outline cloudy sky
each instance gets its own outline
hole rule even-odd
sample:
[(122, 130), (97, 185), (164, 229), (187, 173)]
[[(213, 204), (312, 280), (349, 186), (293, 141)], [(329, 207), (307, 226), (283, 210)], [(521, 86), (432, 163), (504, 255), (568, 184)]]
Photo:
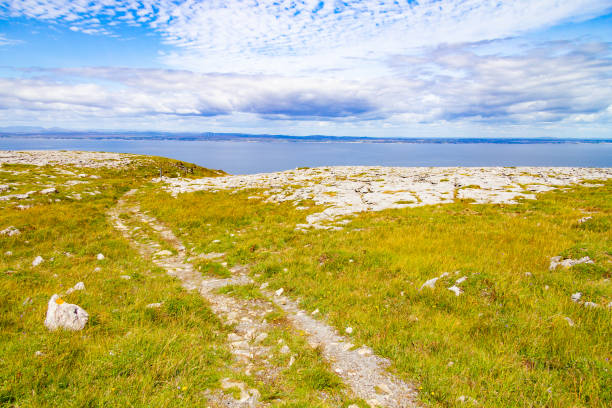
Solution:
[(34, 126), (88, 129), (192, 131), (411, 137), (612, 137), (612, 0), (199, 0), (65, 0), (0, 0), (0, 126)]

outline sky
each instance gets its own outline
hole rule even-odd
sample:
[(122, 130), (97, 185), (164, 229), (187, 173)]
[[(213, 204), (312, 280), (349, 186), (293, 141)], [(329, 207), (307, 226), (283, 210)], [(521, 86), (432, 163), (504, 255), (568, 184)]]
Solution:
[(386, 137), (541, 137), (612, 138), (612, 0), (262, 0), (69, 0), (0, 0), (0, 127), (28, 126), (82, 130), (120, 130), (189, 132), (227, 132), (305, 135), (311, 134)]

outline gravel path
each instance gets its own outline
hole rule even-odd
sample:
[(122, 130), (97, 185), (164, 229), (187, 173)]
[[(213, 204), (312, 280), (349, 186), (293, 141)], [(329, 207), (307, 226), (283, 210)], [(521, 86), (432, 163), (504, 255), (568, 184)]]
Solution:
[[(242, 285), (254, 283), (248, 275), (248, 267), (236, 266), (230, 269), (232, 277), (225, 279), (205, 278), (188, 262), (186, 249), (171, 231), (153, 218), (142, 213), (137, 205), (129, 203), (127, 197), (135, 194), (133, 189), (108, 213), (113, 225), (129, 239), (144, 256), (152, 258), (154, 263), (163, 268), (171, 275), (180, 279), (184, 288), (188, 290), (198, 290), (210, 303), (212, 309), (224, 322), (235, 325), (235, 330), (228, 338), (229, 345), (239, 367), (246, 375), (254, 375), (265, 383), (272, 383), (282, 367), (275, 367), (268, 358), (272, 350), (262, 345), (271, 327), (263, 317), (274, 310), (276, 305), (286, 313), (289, 321), (298, 329), (304, 332), (310, 345), (321, 348), (323, 355), (332, 368), (348, 387), (354, 396), (361, 398), (372, 406), (408, 408), (418, 406), (415, 388), (386, 371), (389, 361), (377, 356), (366, 346), (356, 349), (348, 340), (327, 324), (308, 315), (298, 307), (297, 303), (282, 295), (263, 289), (262, 293), (272, 300), (260, 299), (245, 300), (217, 293), (216, 289), (229, 285)], [(216, 396), (219, 403), (232, 407), (253, 407), (267, 405), (259, 402), (259, 391), (224, 379), (227, 384), (241, 388), (240, 399), (234, 399), (226, 395)], [(134, 228), (122, 220), (121, 215), (148, 225), (176, 250), (176, 255), (161, 251), (161, 246), (154, 237), (142, 236), (142, 229)], [(280, 353), (292, 353), (288, 347), (283, 347)]]

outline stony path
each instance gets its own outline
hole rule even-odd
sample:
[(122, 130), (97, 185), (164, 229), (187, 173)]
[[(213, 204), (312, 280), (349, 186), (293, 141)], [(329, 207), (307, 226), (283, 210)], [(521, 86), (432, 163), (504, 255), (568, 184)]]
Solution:
[[(142, 213), (137, 205), (128, 203), (127, 197), (135, 194), (133, 189), (108, 213), (114, 226), (128, 238), (144, 256), (152, 258), (154, 263), (163, 268), (171, 275), (180, 279), (184, 288), (188, 290), (198, 290), (209, 302), (214, 313), (226, 323), (235, 325), (235, 331), (229, 335), (228, 341), (239, 368), (247, 375), (253, 375), (265, 383), (272, 383), (281, 368), (275, 367), (269, 360), (271, 349), (261, 344), (266, 338), (271, 327), (262, 316), (275, 310), (275, 304), (285, 312), (289, 321), (299, 330), (304, 332), (311, 347), (320, 347), (325, 358), (355, 396), (364, 399), (370, 406), (395, 407), (416, 407), (417, 394), (413, 386), (395, 377), (385, 370), (390, 362), (373, 354), (372, 350), (365, 346), (357, 349), (344, 337), (338, 334), (336, 330), (323, 322), (312, 317), (298, 307), (297, 303), (277, 292), (261, 289), (262, 293), (272, 300), (258, 299), (241, 299), (217, 293), (216, 289), (229, 285), (244, 285), (253, 283), (246, 266), (235, 266), (230, 269), (232, 276), (226, 279), (205, 278), (188, 261), (187, 251), (178, 238), (167, 228), (153, 218)], [(237, 387), (241, 389), (240, 400), (234, 400), (227, 396), (219, 397), (225, 399), (219, 402), (225, 406), (242, 407), (264, 406), (259, 400), (259, 392), (242, 384), (224, 380), (223, 387)], [(167, 243), (178, 253), (174, 254), (164, 251), (159, 243), (141, 229), (132, 227), (121, 218), (125, 217), (148, 225)], [(288, 347), (283, 347), (280, 353), (292, 353)]]

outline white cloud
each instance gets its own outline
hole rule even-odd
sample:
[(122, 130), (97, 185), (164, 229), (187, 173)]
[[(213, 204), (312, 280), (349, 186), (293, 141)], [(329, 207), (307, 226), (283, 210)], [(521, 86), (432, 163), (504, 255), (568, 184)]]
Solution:
[[(343, 80), (301, 76), (220, 74), (205, 74), (182, 70), (155, 70), (116, 68), (83, 68), (27, 71), (30, 79), (16, 78), (0, 79), (0, 110), (17, 109), (36, 111), (54, 111), (68, 110), (76, 114), (123, 118), (151, 115), (182, 117), (222, 117), (226, 115), (255, 115), (259, 120), (276, 121), (289, 120), (363, 124), (375, 120), (386, 120), (393, 124), (463, 122), (521, 124), (612, 122), (612, 99), (608, 90), (612, 88), (612, 46), (608, 44), (567, 44), (545, 44), (514, 56), (478, 55), (473, 46), (440, 47), (416, 57), (397, 56), (388, 62), (394, 75), (364, 80)], [(59, 78), (52, 82), (49, 77)]]
[(520, 0), (505, 2), (494, 0), (451, 0), (442, 2), (437, 0), (408, 1), (386, 0), (210, 0), (206, 1), (184, 0), (180, 1), (168, 0), (104, 0), (93, 2), (86, 0), (7, 0), (4, 14), (11, 16), (25, 16), (47, 21), (70, 22), (84, 32), (94, 34), (108, 34), (110, 29), (99, 26), (101, 20), (107, 28), (109, 23), (121, 21), (131, 25), (145, 25), (158, 31), (167, 43), (176, 46), (176, 50), (163, 56), (163, 61), (172, 66), (201, 72), (280, 73), (300, 73), (339, 70), (359, 71), (354, 76), (371, 76), (371, 71), (380, 71), (379, 58), (391, 54), (400, 54), (417, 47), (498, 39), (572, 20), (578, 20), (595, 16), (611, 8), (611, 0)]

